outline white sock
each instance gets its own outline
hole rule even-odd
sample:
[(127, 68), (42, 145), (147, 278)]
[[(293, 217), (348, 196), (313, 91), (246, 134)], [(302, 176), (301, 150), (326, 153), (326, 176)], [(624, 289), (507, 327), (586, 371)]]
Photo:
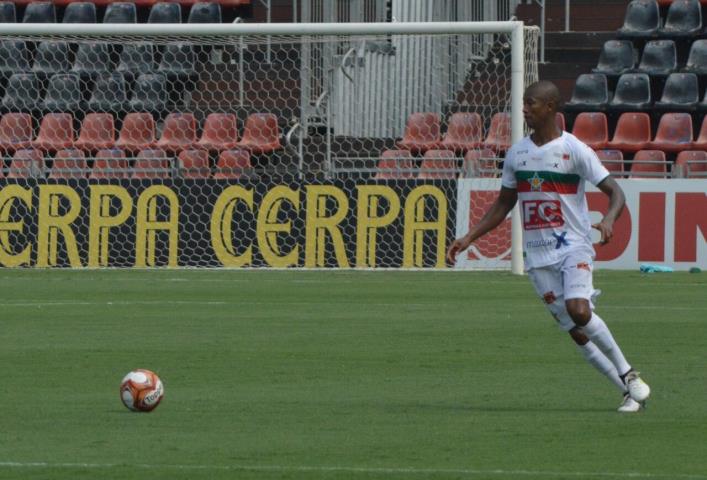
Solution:
[(582, 330), (587, 336), (612, 363), (616, 369), (619, 375), (624, 375), (631, 370), (631, 366), (627, 362), (620, 348), (614, 339), (610, 331), (604, 321), (596, 314), (592, 312), (592, 317), (586, 325), (582, 327)]
[(589, 341), (584, 345), (576, 345), (585, 359), (589, 363), (597, 370), (604, 375), (619, 388), (622, 393), (626, 393), (626, 387), (625, 385), (619, 376), (616, 369), (609, 359), (603, 354), (593, 342)]

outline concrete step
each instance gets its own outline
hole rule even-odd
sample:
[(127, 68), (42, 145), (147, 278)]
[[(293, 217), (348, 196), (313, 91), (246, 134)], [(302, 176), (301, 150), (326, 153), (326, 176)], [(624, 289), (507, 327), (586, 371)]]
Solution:
[[(614, 31), (622, 26), (625, 13), (628, 2), (624, 0), (570, 0), (570, 30), (591, 32), (600, 31)], [(565, 31), (565, 0), (547, 0), (546, 5), (545, 26), (547, 31)], [(532, 1), (527, 3), (518, 5), (515, 16), (529, 25), (541, 25), (541, 7)]]

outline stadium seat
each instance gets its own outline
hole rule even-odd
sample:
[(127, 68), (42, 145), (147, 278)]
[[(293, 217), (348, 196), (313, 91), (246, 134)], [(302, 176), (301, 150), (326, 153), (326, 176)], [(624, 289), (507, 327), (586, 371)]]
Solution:
[(218, 179), (237, 179), (250, 171), (251, 167), (250, 154), (247, 150), (237, 149), (222, 151), (219, 157), (213, 178)]
[(424, 155), (418, 174), (418, 178), (423, 179), (454, 179), (458, 177), (459, 173), (457, 158), (454, 152), (449, 150), (428, 150)]
[(662, 40), (655, 40), (647, 42), (644, 48), (639, 65), (636, 71), (641, 73), (645, 73), (651, 76), (666, 76), (677, 70), (677, 54), (675, 42), (673, 40), (666, 39)]
[(65, 42), (46, 41), (39, 44), (35, 52), (32, 71), (39, 76), (42, 81), (46, 80), (53, 75), (57, 73), (64, 73), (70, 71), (72, 67), (70, 57), (70, 51), (69, 44)]
[(168, 158), (166, 152), (160, 149), (146, 149), (139, 152), (136, 159), (131, 178), (146, 179), (167, 178), (171, 177), (171, 170)]
[(65, 149), (59, 150), (56, 154), (49, 174), (49, 178), (58, 179), (76, 179), (85, 178), (88, 171), (85, 154), (82, 150), (74, 148), (72, 149)]
[(606, 114), (599, 112), (582, 112), (576, 118), (573, 127), (572, 134), (590, 147), (596, 150), (605, 148), (608, 142), (608, 124)]
[(702, 28), (702, 16), (700, 0), (675, 0), (669, 6), (664, 25), (659, 31), (659, 35), (663, 37), (682, 38), (696, 36)]
[(82, 124), (79, 136), (75, 143), (75, 147), (85, 150), (92, 153), (102, 149), (109, 149), (113, 147), (115, 143), (115, 132), (113, 115), (109, 113), (90, 113), (85, 116)]
[(32, 2), (26, 5), (23, 17), (23, 23), (56, 23), (56, 10), (54, 4), (49, 2)]
[(42, 119), (38, 135), (32, 143), (32, 147), (47, 152), (54, 152), (59, 150), (73, 147), (75, 141), (72, 115), (68, 113), (48, 113)]
[(376, 172), (373, 178), (378, 180), (393, 179), (408, 179), (415, 178), (417, 175), (411, 152), (407, 150), (387, 150), (382, 153), (377, 165)]
[(560, 112), (557, 112), (555, 118), (555, 122), (557, 126), (561, 131), (565, 131), (566, 129), (566, 124), (564, 114)]
[(630, 178), (666, 178), (667, 174), (667, 164), (665, 154), (662, 150), (639, 150), (635, 155), (631, 165)]
[(478, 113), (472, 112), (455, 112), (449, 119), (446, 133), (441, 141), (435, 148), (454, 151), (462, 153), (480, 146), (483, 141), (483, 125), (481, 117)]
[(170, 24), (181, 23), (182, 14), (181, 13), (181, 7), (179, 3), (167, 2), (158, 2), (151, 6), (148, 18), (148, 23), (165, 23)]
[(116, 71), (122, 73), (127, 82), (133, 82), (139, 75), (153, 73), (155, 69), (154, 48), (152, 44), (144, 43), (136, 44), (125, 44), (122, 49), (118, 66), (116, 67)]
[(50, 78), (46, 93), (42, 105), (44, 112), (64, 112), (81, 111), (85, 110), (85, 103), (83, 99), (83, 91), (80, 77), (72, 73), (67, 74), (55, 74)]
[(78, 48), (73, 66), (71, 71), (80, 75), (85, 82), (92, 81), (99, 75), (108, 73), (112, 71), (111, 62), (111, 46), (103, 43), (81, 43)]
[(15, 4), (12, 2), (3, 1), (5, 2), (0, 2), (0, 23), (16, 23), (17, 20), (16, 15), (16, 11)]
[(665, 113), (660, 119), (654, 140), (648, 146), (649, 149), (662, 150), (665, 152), (678, 152), (691, 148), (693, 140), (693, 133), (692, 118), (690, 114), (686, 113)]
[(466, 153), (463, 160), (463, 171), (466, 177), (493, 178), (498, 177), (498, 163), (500, 160), (492, 150), (486, 149), (479, 150), (471, 150)]
[(685, 66), (682, 70), (683, 72), (694, 73), (698, 75), (707, 75), (707, 39), (700, 39), (692, 41), (687, 61)]
[(592, 74), (582, 74), (578, 76), (570, 101), (566, 103), (565, 108), (568, 111), (585, 111), (589, 110), (600, 111), (606, 109), (609, 101), (609, 95), (607, 81), (607, 77), (603, 74), (596, 73)]
[(11, 162), (6, 178), (38, 178), (43, 177), (44, 171), (44, 157), (41, 151), (34, 149), (22, 149), (16, 151), (13, 156)]
[(144, 149), (154, 148), (155, 144), (155, 122), (153, 116), (149, 113), (128, 113), (123, 120), (122, 127), (120, 131), (119, 137), (115, 144), (116, 148), (121, 148), (132, 154)]
[(9, 77), (16, 73), (26, 73), (31, 71), (29, 51), (25, 42), (16, 40), (2, 40), (0, 43), (0, 80), (5, 83)]
[(178, 165), (179, 177), (191, 179), (204, 179), (210, 177), (209, 156), (208, 151), (204, 150), (182, 150), (178, 156)]
[(33, 135), (33, 127), (31, 114), (26, 113), (7, 113), (0, 118), (0, 152), (3, 154), (12, 153), (17, 150), (29, 148)]
[(41, 83), (38, 77), (32, 73), (18, 73), (11, 76), (8, 81), (2, 103), (3, 111), (8, 112), (38, 112), (41, 108), (42, 93), (41, 88)]
[(692, 149), (695, 150), (703, 150), (707, 151), (707, 116), (702, 122), (701, 127), (696, 140), (693, 142)]
[(591, 70), (593, 73), (602, 74), (609, 76), (617, 76), (628, 72), (636, 66), (637, 53), (634, 48), (631, 40), (610, 40), (605, 42), (602, 48), (597, 66)]
[(661, 22), (658, 5), (655, 0), (632, 0), (627, 7), (623, 26), (619, 29), (618, 33), (620, 37), (631, 38), (647, 38), (655, 35), (660, 27)]
[(226, 150), (236, 148), (238, 140), (237, 120), (235, 114), (211, 113), (207, 117), (204, 123), (203, 130), (201, 137), (195, 146), (206, 150), (215, 151)]
[(696, 109), (699, 101), (699, 96), (698, 77), (693, 73), (673, 73), (668, 76), (661, 99), (654, 104), (655, 109), (666, 111), (691, 111)]
[(609, 105), (612, 110), (625, 111), (635, 111), (646, 110), (650, 108), (652, 104), (652, 96), (649, 76), (644, 73), (630, 73), (621, 75), (619, 78), (614, 96)]
[(191, 45), (176, 43), (165, 46), (158, 69), (160, 73), (166, 75), (169, 82), (174, 83), (182, 83), (177, 88), (182, 90), (186, 88), (193, 90), (193, 84), (198, 78), (198, 74), (196, 68), (196, 54), (194, 49)]
[(197, 2), (192, 5), (189, 14), (188, 23), (222, 23), (221, 7), (218, 3), (206, 2)]
[(688, 151), (683, 151), (678, 154), (675, 165), (673, 167), (673, 176), (679, 176), (685, 178), (707, 178), (707, 152), (703, 151), (687, 150)]
[(193, 147), (197, 140), (196, 133), (196, 119), (192, 113), (171, 113), (165, 118), (162, 134), (156, 145), (157, 148), (162, 149), (169, 153), (176, 153), (182, 150), (189, 149)]
[(62, 23), (97, 23), (96, 6), (94, 3), (86, 2), (72, 2), (67, 5), (64, 12)]
[(103, 23), (137, 23), (137, 10), (135, 4), (131, 2), (116, 2), (108, 4), (103, 19)]
[(94, 165), (88, 178), (95, 179), (129, 178), (129, 165), (124, 151), (119, 149), (105, 149), (97, 152), (94, 158)]
[(640, 112), (628, 112), (621, 114), (618, 120), (613, 138), (606, 146), (610, 149), (617, 149), (623, 152), (636, 152), (647, 147), (652, 138), (651, 133), (651, 129), (650, 118), (648, 114)]
[(249, 150), (252, 154), (266, 154), (282, 148), (280, 141), (278, 122), (277, 118), (274, 114), (262, 113), (254, 113), (247, 117), (242, 138), (237, 144), (238, 148)]
[(624, 172), (624, 166), (623, 155), (620, 150), (597, 150), (596, 153), (598, 157), (604, 166), (608, 171), (617, 175), (618, 176), (622, 176)]
[(423, 153), (428, 150), (436, 148), (440, 141), (440, 117), (438, 113), (424, 112), (426, 113), (413, 113), (408, 118), (403, 138), (397, 142), (397, 146), (410, 151), (414, 154)]
[(510, 148), (511, 142), (511, 127), (510, 114), (504, 112), (500, 112), (493, 115), (487, 136), (483, 144), (482, 143), (483, 148), (489, 149), (497, 153), (504, 152)]
[(132, 111), (145, 112), (149, 112), (161, 117), (163, 113), (167, 110), (168, 103), (167, 78), (161, 74), (141, 74), (137, 79), (133, 88), (133, 92), (129, 102), (129, 107)]
[(122, 74), (118, 72), (114, 72), (99, 76), (95, 81), (88, 105), (88, 110), (95, 112), (109, 112), (115, 115), (120, 115), (126, 111), (128, 103), (126, 82)]

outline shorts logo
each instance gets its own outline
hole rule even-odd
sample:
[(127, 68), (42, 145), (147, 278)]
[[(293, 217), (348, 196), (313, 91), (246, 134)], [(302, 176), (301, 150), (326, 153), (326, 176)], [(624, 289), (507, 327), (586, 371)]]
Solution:
[(553, 291), (548, 291), (550, 292), (546, 292), (543, 296), (543, 299), (546, 304), (550, 304), (554, 303), (557, 299)]
[(576, 265), (577, 270), (578, 269), (583, 269), (587, 271), (591, 272), (591, 268), (589, 264), (586, 262), (581, 262)]
[(560, 201), (556, 200), (528, 200), (523, 202), (522, 209), (523, 213), (524, 225), (524, 230), (533, 230), (537, 229), (561, 227), (565, 223), (562, 213)]

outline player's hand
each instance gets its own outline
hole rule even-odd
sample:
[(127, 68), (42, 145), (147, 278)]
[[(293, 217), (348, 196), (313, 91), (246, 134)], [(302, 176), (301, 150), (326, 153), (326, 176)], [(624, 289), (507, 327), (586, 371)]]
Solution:
[(601, 236), (600, 243), (602, 245), (609, 243), (613, 236), (613, 227), (612, 223), (604, 220), (600, 222), (592, 225), (592, 227), (596, 229), (600, 232)]
[(447, 259), (450, 264), (455, 264), (457, 255), (468, 248), (471, 242), (467, 236), (455, 239), (448, 249), (447, 254)]

